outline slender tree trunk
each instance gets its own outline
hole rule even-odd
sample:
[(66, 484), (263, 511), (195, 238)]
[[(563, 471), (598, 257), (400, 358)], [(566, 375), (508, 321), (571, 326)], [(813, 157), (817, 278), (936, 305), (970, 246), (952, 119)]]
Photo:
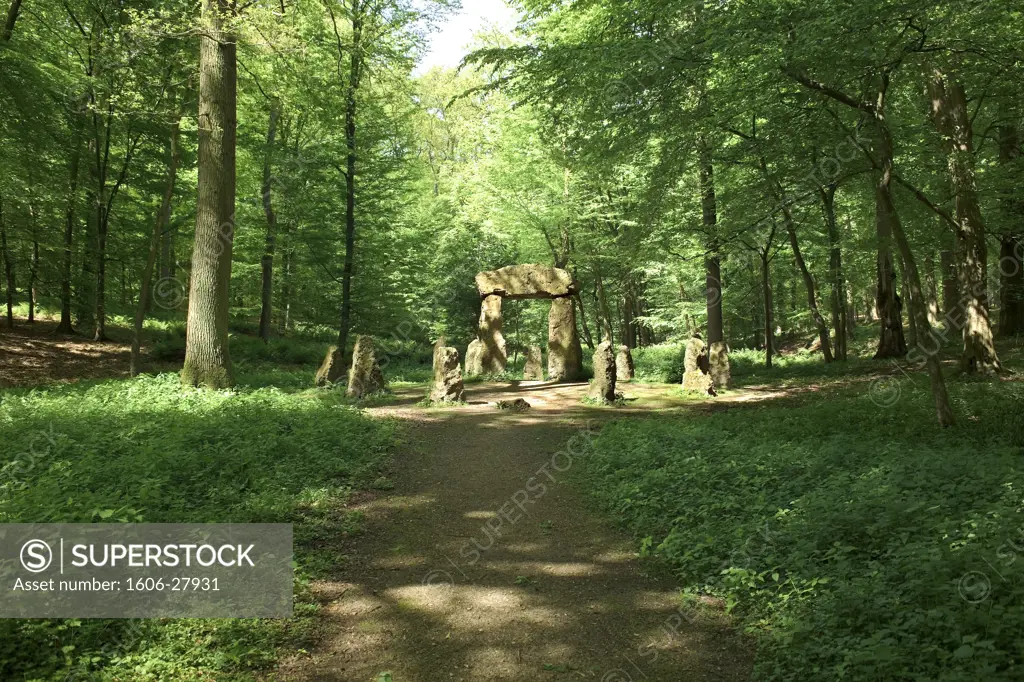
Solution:
[(1000, 335), (1006, 337), (1016, 336), (1024, 333), (1024, 237), (1003, 236), (1001, 240), (1000, 259), (1001, 281), (1000, 294), (1001, 303), (1000, 324)]
[[(955, 422), (938, 355), (938, 337), (929, 323), (922, 290), (921, 281), (914, 257), (889, 193), (885, 192), (881, 194), (886, 204), (884, 208), (889, 216), (889, 223), (906, 268), (910, 290), (910, 308), (921, 339), (928, 339), (937, 345), (934, 349), (927, 349), (920, 345), (915, 348), (910, 359), (914, 360), (914, 355), (924, 355), (917, 361), (923, 361), (929, 376), (939, 425), (945, 427), (952, 426)], [(880, 187), (888, 187), (888, 183), (891, 178), (891, 166), (887, 166)]]
[(797, 265), (803, 279), (807, 294), (808, 303), (812, 317), (815, 322), (825, 363), (831, 363), (833, 359), (828, 326), (820, 312), (817, 301), (816, 288), (813, 277), (808, 268), (802, 254), (799, 244), (793, 217), (788, 205), (783, 204), (783, 213), (790, 244)]
[[(1024, 198), (1020, 197), (1021, 190), (1019, 184), (1012, 184), (1000, 202), (1007, 224), (1014, 225), (1016, 229), (1000, 237), (1000, 311), (999, 332), (1001, 336), (1008, 337), (1024, 334), (1024, 226)], [(1007, 124), (1000, 128), (1000, 162), (1005, 165), (1014, 164), (1020, 156), (1019, 130), (1016, 124)]]
[(960, 367), (964, 372), (990, 374), (1001, 372), (1001, 365), (996, 352), (989, 317), (986, 292), (987, 251), (984, 225), (977, 196), (972, 123), (968, 110), (965, 90), (961, 82), (936, 68), (929, 84), (932, 104), (932, 116), (947, 153), (949, 174), (956, 197), (957, 268), (965, 314), (963, 332), (964, 349)]
[(731, 387), (731, 373), (727, 345), (725, 341), (721, 273), (717, 232), (717, 199), (715, 190), (713, 160), (710, 146), (704, 139), (698, 141), (698, 152), (699, 160), (698, 179), (701, 196), (702, 216), (705, 238), (708, 245), (705, 262), (706, 301), (708, 322), (707, 337), (711, 364), (710, 373), (717, 386), (724, 388)]
[(930, 322), (933, 327), (938, 326), (940, 322), (938, 295), (938, 286), (935, 274), (935, 260), (933, 251), (929, 251), (925, 258), (924, 264), (925, 272), (924, 284), (926, 288), (926, 301)]
[(13, 35), (14, 28), (17, 21), (22, 0), (11, 0), (11, 1), (2, 33), (0, 33), (0, 45), (10, 41)]
[(198, 194), (195, 238), (192, 258), (185, 361), (181, 376), (184, 385), (223, 388), (233, 385), (232, 365), (229, 352), (228, 331), (233, 238), (235, 225), (237, 94), (236, 38), (225, 29), (223, 17), (230, 16), (233, 7), (225, 0), (203, 0), (204, 33), (201, 38), (200, 60)]
[(76, 218), (77, 198), (77, 187), (81, 154), (81, 121), (76, 124), (72, 139), (72, 148), (69, 169), (70, 179), (65, 211), (65, 226), (63, 244), (63, 257), (61, 281), (61, 310), (60, 321), (55, 333), (62, 334), (74, 334), (72, 323), (72, 292), (71, 287), (73, 252), (73, 241)]
[(596, 289), (601, 312), (601, 327), (602, 341), (614, 342), (612, 332), (612, 317), (604, 286), (603, 279), (599, 269), (595, 269), (595, 277)]
[(35, 314), (38, 298), (38, 293), (36, 288), (36, 284), (38, 280), (39, 254), (39, 243), (34, 231), (33, 233), (32, 254), (30, 263), (29, 298), (28, 322), (31, 324), (35, 322)]
[(831, 288), (830, 304), (835, 344), (835, 359), (841, 361), (847, 360), (847, 322), (848, 308), (847, 304), (845, 274), (843, 268), (841, 246), (835, 210), (835, 196), (837, 185), (819, 188), (828, 235), (830, 251), (829, 273)]
[(264, 253), (261, 261), (262, 281), (261, 304), (261, 313), (259, 327), (259, 336), (266, 344), (269, 340), (272, 310), (273, 282), (273, 267), (276, 243), (276, 216), (272, 205), (273, 163), (273, 155), (277, 126), (280, 113), (280, 105), (276, 100), (272, 103), (270, 111), (263, 171), (262, 200), (267, 223)]
[(579, 317), (581, 324), (584, 340), (590, 350), (595, 350), (595, 345), (585, 314), (582, 298), (579, 294), (575, 294), (573, 297), (579, 312)]
[(178, 166), (180, 159), (179, 141), (180, 129), (180, 116), (174, 120), (171, 131), (169, 162), (166, 186), (161, 205), (154, 222), (147, 259), (141, 279), (139, 299), (135, 317), (130, 360), (130, 376), (136, 376), (139, 371), (141, 337), (146, 313), (148, 309), (154, 269), (161, 237), (169, 221), (175, 186)]
[(281, 291), (279, 306), (278, 327), (279, 333), (283, 334), (288, 330), (290, 322), (291, 293), (292, 281), (292, 253), (290, 244), (288, 243), (290, 232), (287, 225), (281, 230), (282, 244), (282, 258)]
[(962, 315), (959, 311), (959, 288), (953, 251), (947, 248), (940, 251), (940, 267), (942, 274), (943, 317), (947, 328), (954, 326), (958, 320), (962, 320)]
[(15, 283), (14, 268), (11, 255), (8, 249), (6, 226), (4, 218), (3, 205), (3, 197), (0, 195), (0, 254), (3, 258), (4, 264), (6, 288), (6, 325), (8, 329), (13, 329), (14, 325), (13, 311), (15, 291)]
[(765, 322), (764, 327), (765, 361), (765, 367), (770, 369), (773, 365), (774, 345), (774, 322), (772, 292), (770, 274), (770, 259), (769, 254), (770, 244), (760, 254), (760, 258)]
[(910, 299), (912, 295), (912, 292), (906, 267), (904, 263), (902, 270), (902, 285), (903, 297), (901, 300), (910, 305), (908, 312), (908, 322), (909, 334), (908, 343), (910, 347), (918, 346), (921, 338), (918, 334), (918, 327), (915, 317), (912, 313), (913, 303)]

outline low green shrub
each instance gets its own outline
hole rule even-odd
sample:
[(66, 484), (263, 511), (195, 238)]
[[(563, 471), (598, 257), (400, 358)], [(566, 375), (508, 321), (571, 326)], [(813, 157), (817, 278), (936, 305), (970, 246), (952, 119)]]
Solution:
[(718, 595), (760, 641), (755, 677), (760, 680), (1018, 680), (1024, 677), (1022, 552), (1024, 545), (1024, 459), (1021, 443), (1024, 385), (1010, 382), (949, 382), (960, 423), (953, 429), (937, 428), (927, 384), (904, 377), (894, 406), (876, 406), (867, 387), (821, 391), (811, 398), (720, 411), (707, 415), (616, 422), (602, 429), (587, 460), (585, 482), (597, 501), (637, 537), (641, 550), (664, 558), (687, 591)]
[(214, 392), (182, 389), (176, 374), (130, 380), (57, 386), (45, 389), (4, 391), (0, 411), (0, 522), (293, 522), (300, 579), (297, 585), (296, 616), (290, 620), (0, 620), (0, 680), (63, 680), (72, 672), (84, 679), (157, 681), (175, 679), (251, 680), (252, 671), (272, 664), (281, 645), (301, 646), (308, 634), (315, 606), (303, 590), (305, 579), (335, 576), (343, 560), (331, 541), (355, 528), (358, 518), (342, 510), (352, 489), (369, 486), (379, 479), (396, 435), (390, 422), (370, 419), (346, 404), (341, 391), (284, 392), (276, 388)]

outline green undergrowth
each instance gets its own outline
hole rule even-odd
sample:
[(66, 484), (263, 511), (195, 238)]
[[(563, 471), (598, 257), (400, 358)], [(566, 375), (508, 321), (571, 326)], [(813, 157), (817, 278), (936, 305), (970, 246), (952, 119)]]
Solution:
[(76, 680), (162, 680), (195, 679), (247, 680), (274, 663), (281, 647), (300, 648), (309, 638), (316, 608), (303, 586), (311, 579), (335, 576), (344, 560), (336, 538), (358, 530), (359, 516), (342, 509), (354, 489), (372, 487), (381, 477), (398, 433), (392, 422), (372, 420), (346, 403), (341, 391), (290, 392), (269, 388), (217, 392), (182, 389), (175, 374), (124, 381), (96, 382), (34, 390), (20, 389), (0, 392), (0, 440), (4, 445), (0, 462), (0, 522), (257, 522), (294, 524), (297, 571), (295, 617), (282, 620), (0, 620), (0, 680), (65, 680), (70, 672)]
[(620, 421), (606, 426), (597, 437), (583, 477), (595, 500), (636, 536), (642, 553), (657, 555), (672, 567), (686, 592), (716, 595), (760, 643), (755, 674), (757, 680), (1018, 680), (1024, 678), (1024, 555), (1024, 445), (1024, 382), (949, 381), (959, 425), (946, 431), (937, 427), (926, 381), (916, 375), (885, 395), (884, 405), (867, 385), (857, 383), (707, 414)]

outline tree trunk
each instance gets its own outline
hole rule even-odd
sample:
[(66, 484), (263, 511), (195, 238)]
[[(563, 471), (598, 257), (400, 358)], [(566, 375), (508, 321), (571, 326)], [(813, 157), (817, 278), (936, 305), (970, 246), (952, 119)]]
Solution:
[[(1000, 203), (1008, 225), (1014, 225), (1016, 229), (1000, 237), (1000, 311), (999, 332), (1001, 336), (1008, 337), (1024, 334), (1024, 229), (1020, 228), (1024, 220), (1024, 198), (1019, 197), (1020, 185), (1015, 183), (1010, 185)], [(1000, 162), (1007, 165), (1015, 163), (1020, 155), (1019, 131), (1016, 124), (1007, 124), (1000, 128)]]
[(820, 312), (817, 301), (815, 283), (802, 255), (797, 237), (793, 216), (788, 206), (784, 202), (783, 207), (783, 214), (790, 243), (796, 263), (804, 281), (810, 310), (818, 331), (819, 339), (825, 363), (831, 363), (833, 359), (831, 348), (828, 326)]
[(770, 260), (769, 255), (770, 243), (760, 255), (764, 311), (764, 321), (765, 367), (771, 369), (773, 365), (774, 343), (774, 322), (772, 292), (770, 276)]
[(985, 231), (977, 196), (972, 123), (968, 110), (965, 89), (957, 79), (936, 69), (929, 84), (932, 104), (932, 116), (947, 154), (950, 179), (956, 198), (957, 270), (960, 282), (964, 312), (962, 370), (971, 373), (993, 374), (1001, 370), (993, 339), (986, 294), (987, 249), (985, 239)]
[(278, 329), (281, 334), (285, 333), (289, 327), (290, 321), (292, 266), (292, 253), (289, 241), (289, 232), (287, 223), (281, 232), (282, 242), (282, 271), (281, 282), (280, 311), (278, 321)]
[(2, 34), (0, 34), (0, 43), (5, 43), (10, 41), (12, 37), (16, 22), (17, 21), (22, 0), (12, 0), (7, 15)]
[(1002, 236), (1001, 241), (1000, 261), (1001, 277), (1000, 297), (1001, 301), (1000, 326), (1000, 335), (1006, 337), (1016, 336), (1024, 333), (1024, 261), (1024, 239), (1011, 236)]
[(176, 180), (177, 170), (180, 159), (179, 141), (180, 129), (180, 115), (172, 124), (170, 143), (170, 154), (166, 186), (161, 206), (157, 214), (151, 236), (148, 255), (140, 283), (140, 294), (135, 318), (130, 360), (130, 377), (138, 375), (142, 331), (149, 301), (154, 269), (161, 237), (169, 221)]
[(28, 321), (31, 324), (35, 322), (35, 313), (37, 305), (38, 295), (36, 288), (36, 283), (38, 279), (39, 255), (39, 241), (33, 231), (32, 255), (30, 263), (29, 298)]
[(601, 315), (600, 325), (602, 338), (602, 342), (607, 341), (614, 344), (612, 333), (612, 317), (603, 282), (603, 279), (599, 269), (595, 269), (595, 278), (596, 288)]
[[(880, 337), (875, 359), (904, 357), (907, 353), (907, 346), (902, 323), (901, 305), (896, 290), (896, 275), (890, 249), (893, 232), (893, 225), (899, 218), (894, 214), (890, 187), (887, 180), (882, 180), (876, 189), (876, 229), (878, 241), (877, 264), (877, 281), (876, 308), (880, 323)], [(883, 172), (883, 177), (887, 177), (887, 173)]]
[[(922, 339), (928, 338), (936, 344), (935, 349), (925, 349), (919, 345), (910, 356), (917, 354), (924, 355), (917, 361), (923, 361), (929, 375), (939, 425), (945, 427), (952, 426), (955, 422), (939, 360), (938, 351), (941, 345), (928, 320), (919, 273), (908, 241), (904, 233), (889, 191), (884, 191), (879, 193), (885, 204), (884, 208), (889, 217), (889, 224), (906, 268), (910, 290), (910, 309)], [(891, 165), (886, 165), (880, 187), (888, 190), (891, 177)]]
[(273, 164), (273, 154), (277, 125), (280, 114), (280, 105), (276, 100), (272, 103), (270, 111), (263, 171), (262, 200), (267, 223), (264, 254), (261, 261), (262, 281), (261, 304), (261, 313), (259, 327), (259, 336), (265, 342), (269, 341), (272, 310), (273, 280), (273, 266), (276, 242), (276, 217), (272, 204)]
[(236, 126), (237, 70), (235, 37), (225, 30), (223, 17), (229, 16), (232, 8), (226, 0), (203, 0), (204, 33), (201, 37), (199, 111), (198, 195), (195, 238), (192, 258), (185, 361), (181, 376), (184, 385), (222, 388), (234, 385), (228, 342), (228, 325), (236, 185)]
[(573, 297), (579, 312), (579, 317), (582, 329), (584, 340), (590, 350), (595, 350), (595, 345), (585, 314), (585, 312), (581, 296), (577, 293)]
[(8, 249), (6, 227), (4, 219), (3, 204), (3, 199), (0, 195), (0, 254), (3, 258), (4, 264), (6, 288), (6, 325), (8, 329), (13, 329), (14, 325), (13, 310), (15, 291), (15, 284), (14, 269), (11, 255)]
[(351, 323), (351, 295), (356, 232), (356, 183), (357, 149), (356, 145), (357, 123), (357, 95), (360, 87), (364, 55), (362, 42), (363, 10), (361, 0), (352, 0), (352, 42), (349, 57), (349, 79), (346, 94), (345, 131), (347, 153), (346, 158), (346, 209), (345, 254), (342, 281), (342, 305), (338, 347), (344, 359)]
[(841, 246), (835, 211), (835, 196), (837, 185), (819, 188), (826, 224), (830, 250), (829, 272), (831, 288), (830, 303), (835, 346), (835, 359), (841, 361), (847, 360), (847, 322), (848, 308), (847, 304), (845, 274), (843, 270)]
[(81, 153), (81, 122), (78, 122), (72, 136), (72, 150), (69, 168), (70, 183), (65, 210), (65, 225), (63, 245), (63, 257), (61, 281), (61, 312), (59, 324), (55, 332), (59, 334), (74, 334), (71, 309), (72, 303), (72, 294), (71, 285), (73, 254), (73, 238), (76, 219), (77, 197), (77, 186)]
[(702, 218), (707, 246), (705, 261), (706, 302), (707, 309), (708, 326), (707, 330), (709, 354), (712, 358), (711, 374), (717, 385), (723, 388), (731, 388), (731, 373), (727, 347), (725, 340), (721, 274), (717, 230), (717, 201), (714, 182), (713, 158), (708, 143), (703, 139), (698, 142), (699, 167), (698, 179), (701, 196)]
[(940, 320), (938, 298), (938, 286), (935, 274), (935, 266), (934, 251), (929, 251), (925, 258), (924, 264), (925, 272), (924, 284), (926, 288), (926, 301), (930, 323), (934, 327), (939, 326)]

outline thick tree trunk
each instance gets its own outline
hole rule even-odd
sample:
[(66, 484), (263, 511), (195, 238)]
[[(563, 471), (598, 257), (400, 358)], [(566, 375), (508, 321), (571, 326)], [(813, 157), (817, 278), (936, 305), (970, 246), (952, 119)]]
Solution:
[(71, 286), (73, 254), (73, 241), (76, 218), (77, 198), (77, 186), (81, 153), (81, 124), (79, 121), (72, 136), (72, 148), (69, 169), (70, 181), (65, 210), (65, 224), (63, 244), (63, 260), (61, 274), (61, 309), (60, 320), (55, 333), (62, 334), (73, 334), (72, 315), (72, 291)]
[(272, 202), (272, 185), (274, 180), (272, 164), (277, 125), (280, 114), (280, 104), (275, 100), (271, 105), (268, 128), (263, 173), (262, 196), (263, 207), (267, 222), (264, 253), (261, 262), (262, 285), (261, 298), (261, 313), (259, 327), (259, 336), (265, 342), (269, 341), (272, 310), (273, 282), (273, 267), (276, 243), (276, 217)]
[(880, 334), (879, 343), (874, 357), (878, 359), (904, 357), (907, 353), (907, 346), (902, 323), (901, 305), (896, 290), (897, 275), (895, 271), (890, 248), (893, 232), (893, 225), (898, 219), (892, 208), (891, 188), (884, 179), (876, 189), (876, 229), (878, 242), (877, 263), (877, 291), (875, 304), (880, 322)]
[(345, 232), (345, 254), (342, 279), (342, 305), (338, 347), (344, 358), (351, 324), (351, 296), (356, 234), (356, 187), (357, 151), (356, 141), (357, 129), (357, 97), (361, 81), (364, 55), (362, 41), (363, 17), (363, 8), (360, 0), (352, 0), (352, 43), (349, 56), (349, 79), (346, 94), (345, 131), (347, 153), (346, 158), (346, 209)]
[(807, 266), (802, 254), (797, 237), (793, 216), (788, 206), (783, 203), (783, 213), (790, 244), (795, 260), (804, 282), (810, 311), (818, 331), (819, 339), (825, 363), (831, 363), (833, 359), (828, 326), (820, 312), (817, 301), (815, 281)]
[(717, 200), (714, 181), (713, 157), (707, 140), (698, 140), (698, 154), (699, 158), (698, 179), (701, 196), (702, 219), (707, 249), (705, 261), (706, 304), (708, 321), (707, 338), (711, 363), (710, 372), (717, 385), (723, 388), (731, 387), (731, 373), (727, 345), (725, 341), (721, 273), (717, 232)]
[(995, 348), (987, 303), (986, 286), (987, 254), (984, 225), (977, 196), (972, 124), (963, 83), (936, 69), (929, 84), (932, 104), (932, 116), (943, 142), (948, 159), (949, 175), (956, 197), (957, 270), (960, 282), (964, 309), (963, 332), (964, 350), (961, 360), (961, 368), (964, 372), (990, 374), (1000, 372), (1001, 366)]
[(4, 262), (6, 289), (6, 325), (8, 329), (13, 329), (14, 325), (13, 311), (15, 291), (15, 285), (14, 268), (11, 255), (8, 249), (6, 226), (4, 218), (3, 203), (3, 197), (0, 195), (0, 254)]
[(7, 15), (3, 30), (0, 34), (0, 44), (5, 43), (11, 40), (15, 26), (17, 21), (22, 0), (12, 0)]
[(130, 377), (138, 375), (142, 331), (149, 301), (154, 270), (161, 237), (169, 221), (175, 186), (178, 166), (180, 159), (179, 141), (180, 129), (180, 117), (173, 121), (170, 140), (170, 150), (167, 180), (161, 206), (157, 214), (152, 231), (147, 259), (141, 279), (139, 299), (135, 317), (130, 359)]
[(224, 29), (224, 18), (231, 13), (231, 5), (225, 0), (203, 0), (204, 33), (201, 38), (199, 110), (198, 200), (190, 288), (185, 361), (181, 376), (184, 385), (217, 388), (231, 387), (233, 379), (228, 340), (229, 293), (235, 220), (236, 170), (236, 101), (237, 70), (235, 37)]
[(841, 246), (835, 211), (835, 201), (836, 185), (819, 188), (826, 225), (830, 250), (829, 272), (831, 288), (830, 303), (835, 346), (835, 359), (841, 361), (847, 360), (847, 322), (848, 308), (847, 304), (845, 274), (843, 268)]

